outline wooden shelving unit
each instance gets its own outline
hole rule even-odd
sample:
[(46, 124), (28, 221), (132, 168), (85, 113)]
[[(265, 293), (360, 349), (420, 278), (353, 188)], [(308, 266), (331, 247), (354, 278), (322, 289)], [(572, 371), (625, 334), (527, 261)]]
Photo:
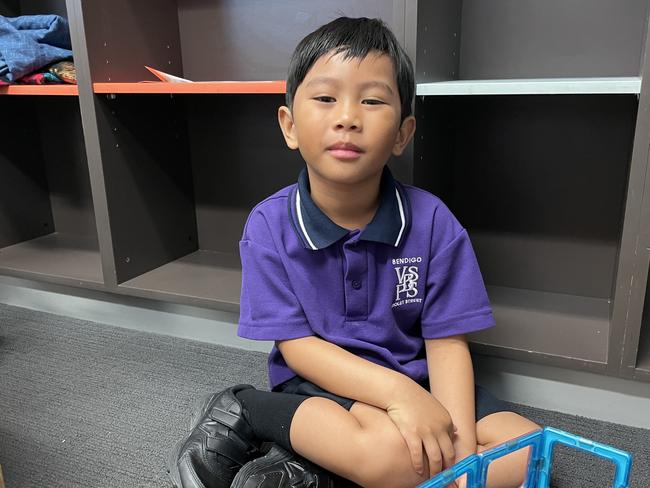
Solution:
[[(17, 124), (0, 134), (0, 273), (128, 295), (237, 312), (241, 282), (238, 243), (248, 213), (260, 200), (294, 181), (303, 164), (298, 153), (287, 150), (277, 125), (277, 108), (284, 103), (286, 73), (292, 49), (305, 34), (337, 15), (380, 17), (390, 25), (414, 61), (416, 73), (418, 131), (412, 149), (390, 165), (398, 178), (439, 195), (469, 231), (490, 296), (499, 327), (471, 337), (475, 352), (650, 381), (650, 332), (643, 317), (650, 250), (650, 183), (646, 181), (650, 140), (650, 68), (647, 30), (650, 0), (548, 1), (541, 10), (535, 0), (474, 0), (433, 2), (396, 0), (309, 2), (277, 1), (270, 10), (262, 0), (214, 2), (197, 10), (188, 0), (52, 0), (42, 7), (69, 18), (79, 86), (0, 87), (0, 100), (0, 111)], [(152, 66), (196, 83), (141, 82), (149, 75), (143, 66)], [(0, 3), (5, 15), (32, 13), (37, 2), (14, 0)]]

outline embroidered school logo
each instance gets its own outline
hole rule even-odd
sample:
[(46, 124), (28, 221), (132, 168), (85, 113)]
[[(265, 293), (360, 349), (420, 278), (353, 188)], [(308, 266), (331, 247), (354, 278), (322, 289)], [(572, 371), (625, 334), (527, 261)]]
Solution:
[(418, 294), (419, 266), (417, 264), (422, 262), (422, 257), (412, 257), (410, 258), (399, 258), (391, 260), (393, 265), (399, 265), (394, 268), (397, 276), (396, 297), (392, 307), (400, 306), (409, 303), (420, 303), (423, 299), (417, 298)]

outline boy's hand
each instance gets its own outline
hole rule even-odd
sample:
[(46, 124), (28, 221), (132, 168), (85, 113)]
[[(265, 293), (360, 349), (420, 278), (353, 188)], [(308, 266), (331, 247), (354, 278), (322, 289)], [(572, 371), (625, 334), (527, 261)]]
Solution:
[[(414, 469), (419, 475), (429, 477), (454, 464), (455, 460), (455, 452), (453, 443), (454, 427), (449, 413), (428, 391), (416, 384), (410, 384), (403, 393), (398, 393), (395, 401), (388, 405), (386, 411), (399, 430), (407, 443)], [(423, 446), (429, 460), (428, 473), (424, 462)]]

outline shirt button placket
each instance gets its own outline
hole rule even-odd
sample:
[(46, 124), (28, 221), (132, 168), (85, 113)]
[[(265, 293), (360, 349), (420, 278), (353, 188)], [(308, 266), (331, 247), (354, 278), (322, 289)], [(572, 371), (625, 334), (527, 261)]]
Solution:
[(363, 280), (367, 275), (367, 252), (364, 243), (354, 242), (349, 242), (344, 245), (344, 253), (347, 264), (347, 274), (345, 278), (346, 298), (346, 314), (348, 320), (363, 320), (367, 319), (368, 309), (368, 288), (363, 286)]

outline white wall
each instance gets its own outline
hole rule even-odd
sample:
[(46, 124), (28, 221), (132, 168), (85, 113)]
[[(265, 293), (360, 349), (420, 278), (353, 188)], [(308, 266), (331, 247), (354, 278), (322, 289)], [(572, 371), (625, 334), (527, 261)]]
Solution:
[[(250, 350), (269, 352), (273, 342), (243, 340), (236, 335), (237, 314), (228, 313), (186, 306), (38, 283), (0, 276), (0, 303), (8, 304), (137, 330), (164, 334)], [(505, 400), (546, 409), (650, 429), (650, 384), (631, 381), (583, 372), (494, 358), (482, 357), (476, 380)]]

